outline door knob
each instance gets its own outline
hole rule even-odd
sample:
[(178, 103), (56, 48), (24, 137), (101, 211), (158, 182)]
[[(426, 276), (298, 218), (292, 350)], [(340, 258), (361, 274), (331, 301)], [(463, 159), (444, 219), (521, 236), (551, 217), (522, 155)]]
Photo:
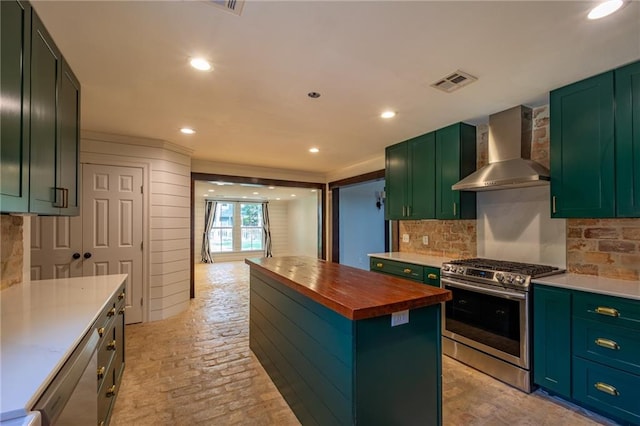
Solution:
[(75, 259), (79, 259), (81, 257), (80, 253), (75, 252), (75, 253), (72, 254), (72, 258)]
[(84, 254), (84, 258), (87, 259), (91, 258), (92, 256), (93, 255), (89, 252), (85, 252)]

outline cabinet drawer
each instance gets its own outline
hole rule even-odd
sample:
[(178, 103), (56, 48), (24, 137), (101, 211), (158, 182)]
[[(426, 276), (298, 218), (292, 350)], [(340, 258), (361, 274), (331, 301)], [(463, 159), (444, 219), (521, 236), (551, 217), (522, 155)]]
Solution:
[(640, 331), (604, 324), (602, 322), (580, 318), (573, 318), (573, 353), (578, 356), (635, 374), (640, 375)]
[(105, 332), (99, 344), (98, 351), (98, 369), (105, 368), (103, 369), (108, 370), (112, 362), (112, 360), (117, 351), (119, 345), (116, 339), (116, 330), (113, 323)]
[(573, 361), (573, 396), (576, 400), (594, 408), (600, 410), (620, 419), (640, 425), (640, 406), (638, 402), (638, 390), (640, 386), (640, 376), (631, 374), (574, 356)]
[(572, 310), (574, 316), (598, 321), (604, 324), (621, 326), (637, 330), (640, 330), (640, 302), (628, 299), (583, 292), (576, 292), (573, 299)]
[(440, 268), (428, 267), (424, 267), (424, 283), (427, 284), (437, 287), (440, 287)]
[(424, 274), (424, 267), (419, 265), (377, 258), (371, 258), (370, 263), (370, 270), (380, 272), (400, 277), (411, 279), (419, 282), (423, 282)]
[(108, 369), (104, 379), (98, 390), (98, 425), (107, 425), (109, 419), (111, 406), (114, 400), (117, 389), (115, 377), (115, 372), (113, 366)]

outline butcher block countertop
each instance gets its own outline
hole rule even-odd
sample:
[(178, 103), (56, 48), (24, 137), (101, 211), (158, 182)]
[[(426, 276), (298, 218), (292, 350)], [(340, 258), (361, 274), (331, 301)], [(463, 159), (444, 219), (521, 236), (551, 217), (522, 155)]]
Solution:
[(325, 261), (311, 257), (293, 256), (260, 258), (245, 259), (245, 262), (252, 268), (280, 282), (299, 293), (351, 320), (358, 320), (388, 315), (395, 312), (433, 305), (451, 299), (451, 293), (447, 290), (403, 279)]

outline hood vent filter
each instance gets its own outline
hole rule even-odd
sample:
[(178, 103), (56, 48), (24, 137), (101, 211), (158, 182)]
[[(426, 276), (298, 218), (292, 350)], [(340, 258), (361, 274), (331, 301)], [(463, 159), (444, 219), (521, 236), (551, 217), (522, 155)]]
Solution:
[(236, 15), (240, 16), (245, 2), (245, 0), (203, 0), (207, 3), (217, 7), (225, 10)]

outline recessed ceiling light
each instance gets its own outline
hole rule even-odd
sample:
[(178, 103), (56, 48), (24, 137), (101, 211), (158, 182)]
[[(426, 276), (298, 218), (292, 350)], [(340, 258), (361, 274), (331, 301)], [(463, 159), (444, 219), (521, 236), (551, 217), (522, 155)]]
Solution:
[(246, 196), (242, 196), (243, 199), (246, 199), (248, 197)]
[(184, 127), (180, 129), (180, 133), (181, 132), (184, 134), (194, 134), (196, 133), (194, 129), (186, 127)]
[(278, 201), (282, 199), (280, 198), (276, 198), (277, 201), (278, 199)]
[(609, 0), (601, 3), (590, 11), (587, 18), (593, 20), (602, 18), (607, 16), (615, 12), (621, 8), (624, 4), (623, 0)]
[(215, 189), (209, 189), (208, 192), (215, 192)]
[(270, 186), (269, 185), (268, 189), (272, 190), (276, 188), (274, 186)]
[(312, 189), (311, 192), (315, 192), (314, 193), (318, 191), (316, 189)]
[(205, 197), (209, 196), (209, 194), (203, 194), (204, 198)]
[(253, 195), (259, 195), (259, 192), (253, 192)]
[(385, 112), (381, 113), (381, 117), (386, 119), (394, 117), (396, 114), (396, 112), (392, 111), (383, 111)]
[(213, 69), (211, 65), (206, 59), (202, 58), (192, 58), (190, 61), (190, 65), (194, 68), (201, 71), (208, 71)]
[(291, 197), (296, 197), (296, 194), (291, 194)]
[(318, 153), (319, 151), (319, 149), (315, 147), (313, 147), (309, 149), (309, 152), (312, 153)]

